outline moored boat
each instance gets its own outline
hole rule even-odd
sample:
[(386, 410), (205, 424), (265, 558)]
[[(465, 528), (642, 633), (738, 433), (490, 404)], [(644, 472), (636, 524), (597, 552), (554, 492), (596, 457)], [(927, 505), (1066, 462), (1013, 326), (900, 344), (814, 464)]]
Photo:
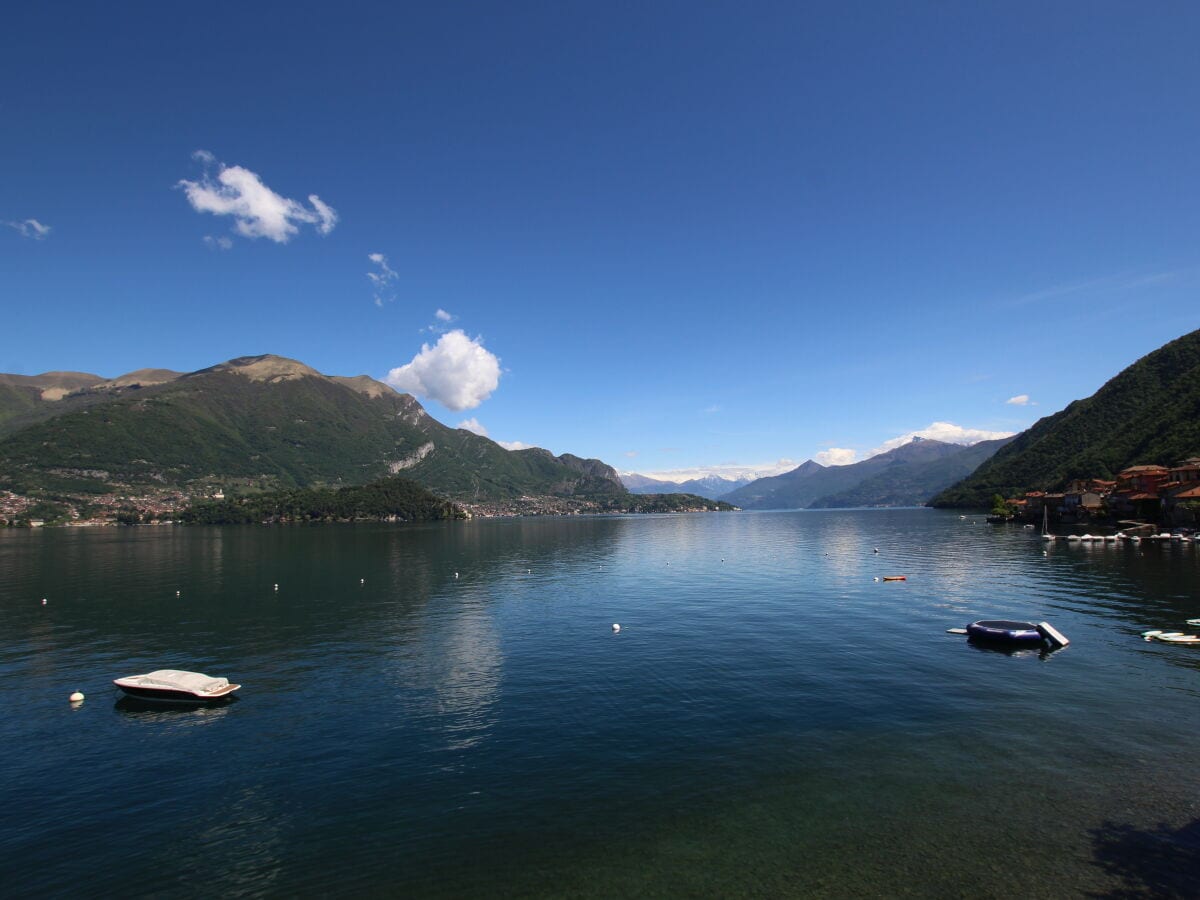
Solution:
[(966, 629), (969, 639), (1000, 643), (1027, 644), (1042, 643), (1044, 639), (1036, 624), (1025, 622), (1006, 620), (981, 620), (968, 624)]
[(232, 684), (226, 678), (209, 676), (202, 673), (167, 669), (115, 679), (113, 683), (127, 695), (144, 701), (178, 703), (210, 703), (229, 698), (232, 693), (240, 688), (241, 684)]

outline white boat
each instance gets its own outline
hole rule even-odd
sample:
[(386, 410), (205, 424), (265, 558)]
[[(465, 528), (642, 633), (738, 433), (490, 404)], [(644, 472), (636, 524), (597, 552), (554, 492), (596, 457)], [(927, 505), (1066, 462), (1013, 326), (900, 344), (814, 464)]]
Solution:
[(1041, 532), (1041, 538), (1045, 541), (1053, 541), (1056, 539), (1054, 535), (1050, 533), (1048, 517), (1048, 506), (1043, 505), (1043, 520)]
[(212, 677), (202, 673), (166, 669), (115, 679), (113, 683), (127, 695), (141, 700), (177, 703), (209, 703), (227, 698), (241, 686), (221, 677)]

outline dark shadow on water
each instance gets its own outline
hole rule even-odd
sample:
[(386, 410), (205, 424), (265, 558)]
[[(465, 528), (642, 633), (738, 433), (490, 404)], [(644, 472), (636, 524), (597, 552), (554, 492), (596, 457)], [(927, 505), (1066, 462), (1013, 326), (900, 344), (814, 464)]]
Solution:
[(1161, 823), (1152, 829), (1139, 829), (1132, 826), (1108, 822), (1091, 831), (1095, 862), (1108, 874), (1123, 881), (1123, 886), (1104, 893), (1089, 895), (1107, 900), (1125, 900), (1129, 898), (1192, 898), (1200, 896), (1200, 818), (1176, 829)]
[(114, 712), (127, 719), (141, 723), (204, 724), (217, 721), (229, 713), (234, 705), (241, 701), (233, 696), (214, 703), (204, 704), (149, 701), (129, 696), (122, 696), (114, 703)]
[(1048, 658), (1061, 648), (1035, 644), (1018, 644), (985, 640), (972, 637), (967, 640), (968, 646), (975, 650), (986, 653), (995, 653), (1013, 657), (1035, 657), (1043, 660)]

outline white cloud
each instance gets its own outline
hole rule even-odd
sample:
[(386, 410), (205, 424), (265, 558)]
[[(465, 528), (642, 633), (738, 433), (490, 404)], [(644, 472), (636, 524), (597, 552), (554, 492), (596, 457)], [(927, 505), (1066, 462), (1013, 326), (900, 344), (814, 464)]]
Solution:
[(420, 352), (407, 364), (390, 370), (384, 380), (394, 388), (435, 400), (451, 410), (460, 411), (477, 407), (497, 389), (501, 372), (499, 359), (484, 347), (480, 338), (469, 338), (460, 328), (441, 335), (436, 345), (423, 344)]
[(45, 225), (32, 218), (18, 221), (4, 221), (3, 224), (16, 230), (24, 237), (36, 240), (43, 240), (52, 230), (51, 226)]
[(628, 458), (635, 458), (639, 455), (637, 451), (632, 450), (631, 451), (627, 451), (623, 454)]
[(421, 333), (444, 334), (447, 330), (446, 326), (453, 322), (457, 321), (457, 316), (443, 309), (439, 308), (435, 311), (434, 317), (436, 321), (420, 329)]
[(316, 211), (319, 218), (316, 224), (317, 230), (323, 235), (329, 234), (335, 226), (338, 220), (338, 216), (335, 210), (320, 200), (319, 196), (311, 194), (307, 196), (310, 203)]
[(703, 414), (708, 415), (719, 413), (723, 408), (719, 405), (714, 404), (709, 406), (702, 410)]
[(506, 450), (513, 451), (532, 448), (534, 445), (519, 441), (497, 441), (497, 443)]
[(369, 261), (378, 267), (378, 271), (366, 272), (367, 278), (371, 281), (373, 288), (373, 298), (375, 305), (381, 307), (387, 302), (393, 302), (395, 298), (395, 291), (393, 285), (399, 275), (388, 265), (386, 256), (382, 253), (369, 253), (368, 257)]
[(205, 244), (214, 249), (227, 250), (231, 249), (233, 244), (232, 239), (224, 235), (215, 237), (207, 234), (203, 239)]
[[(227, 166), (217, 162), (210, 152), (199, 150), (192, 155), (205, 166), (205, 171), (198, 181), (184, 179), (179, 182), (193, 208), (199, 212), (234, 216), (236, 232), (247, 238), (265, 237), (278, 243), (285, 243), (298, 232), (300, 224), (312, 224), (320, 234), (328, 234), (338, 222), (337, 212), (313, 194), (307, 195), (311, 208), (276, 193), (264, 184), (257, 174), (240, 166)], [(215, 180), (210, 169), (215, 166), (217, 170)]]
[(837, 466), (853, 464), (856, 461), (857, 451), (853, 449), (831, 447), (816, 454), (813, 458), (814, 461), (826, 466)]
[(1023, 394), (1012, 397), (1005, 401), (1006, 404), (1020, 406), (1025, 406), (1031, 403), (1029, 395)]
[(488, 429), (474, 417), (472, 417), (459, 423), (455, 428), (467, 430), (479, 436), (488, 437)]
[(982, 441), (1010, 437), (1015, 432), (1001, 432), (967, 428), (947, 422), (935, 422), (926, 428), (916, 431), (912, 431), (887, 441), (878, 447), (865, 454), (864, 458), (869, 458), (896, 448), (910, 442), (915, 436), (944, 442), (967, 445)]

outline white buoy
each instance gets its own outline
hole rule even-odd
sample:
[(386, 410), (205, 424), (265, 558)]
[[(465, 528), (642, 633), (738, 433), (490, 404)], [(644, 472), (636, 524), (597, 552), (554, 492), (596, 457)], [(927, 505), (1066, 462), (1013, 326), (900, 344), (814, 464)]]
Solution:
[(457, 579), (459, 578), (459, 573), (456, 571), (454, 574), (454, 578)]
[(880, 553), (878, 548), (874, 548), (873, 552), (876, 554)]
[(365, 584), (365, 578), (360, 578), (360, 584)]
[(85, 695), (82, 692), (76, 691), (69, 696), (69, 701), (72, 703), (80, 703), (85, 699)]
[(47, 600), (46, 598), (42, 598), (41, 603), (43, 605), (47, 605)]
[(612, 626), (612, 631), (615, 633), (619, 633), (621, 629), (621, 625), (615, 622)]
[(176, 597), (182, 596), (181, 595), (181, 591), (179, 590), (178, 589), (175, 593)]
[(877, 576), (873, 578), (874, 583), (879, 581), (879, 577)]
[(279, 590), (279, 586), (276, 582), (273, 586), (274, 591), (278, 591)]

